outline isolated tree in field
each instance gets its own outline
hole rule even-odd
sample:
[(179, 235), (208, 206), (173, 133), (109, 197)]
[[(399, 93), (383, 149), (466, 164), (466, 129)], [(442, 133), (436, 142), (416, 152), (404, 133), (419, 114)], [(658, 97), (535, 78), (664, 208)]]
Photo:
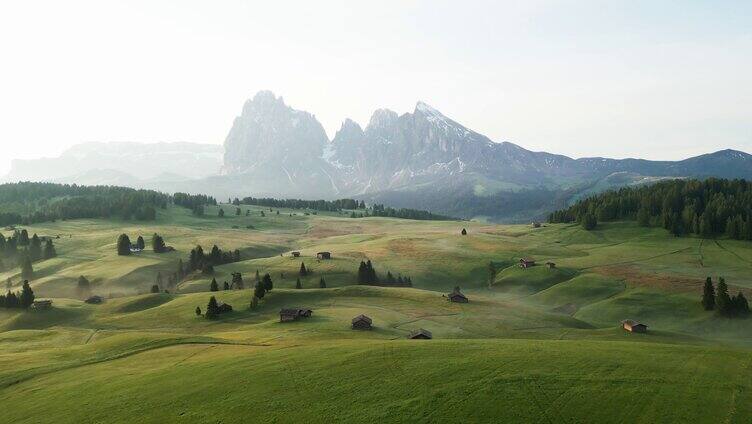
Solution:
[(246, 216), (250, 216), (250, 209), (247, 209), (245, 215)]
[(224, 281), (223, 286), (223, 290), (229, 290), (230, 288), (230, 286), (228, 282), (226, 281)]
[(220, 207), (218, 212), (218, 216), (220, 217), (224, 217), (225, 215), (224, 210)]
[(236, 272), (232, 273), (232, 286), (236, 289), (243, 289), (244, 287), (244, 283), (242, 278), (242, 274), (239, 272)]
[(216, 278), (213, 278), (210, 284), (210, 291), (214, 292), (219, 290), (218, 288), (218, 284), (216, 280)]
[(235, 213), (236, 216), (240, 216), (241, 214), (241, 208), (239, 207), (237, 207)]
[(32, 261), (40, 259), (42, 256), (42, 251), (41, 240), (35, 232), (32, 237), (29, 243), (29, 255)]
[(18, 299), (20, 307), (26, 309), (32, 305), (34, 301), (35, 297), (34, 293), (29, 284), (28, 280), (24, 280), (21, 293)]
[(299, 272), (300, 276), (306, 276), (308, 273), (308, 271), (305, 266), (303, 262), (301, 262), (301, 264)]
[(258, 282), (255, 284), (254, 291), (254, 297), (261, 299), (265, 296), (265, 290), (262, 282)]
[(728, 287), (723, 277), (721, 277), (717, 286), (716, 293), (716, 309), (720, 315), (725, 316), (731, 316), (733, 313), (733, 307), (731, 299), (728, 293)]
[(205, 318), (210, 319), (212, 319), (218, 316), (220, 312), (218, 304), (216, 298), (213, 296), (211, 296), (208, 303), (205, 314)]
[(165, 252), (166, 248), (164, 240), (161, 236), (156, 233), (154, 233), (152, 237), (152, 247), (154, 252), (157, 253), (161, 253)]
[(151, 288), (151, 293), (160, 293), (160, 286), (156, 284), (153, 284)]
[(322, 288), (326, 288), (326, 283), (324, 278), (322, 277), (321, 276), (319, 283), (319, 287)]
[(467, 232), (465, 228), (464, 227), (461, 231), (461, 235), (467, 235)]
[(78, 277), (77, 286), (77, 291), (79, 294), (79, 296), (83, 296), (87, 295), (90, 291), (90, 284), (89, 280), (82, 275)]
[(145, 248), (145, 242), (142, 236), (139, 235), (137, 239), (136, 245), (137, 249), (142, 250)]
[(21, 259), (21, 279), (28, 280), (33, 279), (33, 269), (31, 260), (28, 255), (24, 255)]
[(45, 243), (45, 245), (43, 253), (43, 258), (45, 259), (49, 259), (55, 257), (56, 257), (56, 251), (54, 247), (54, 245), (51, 239), (47, 239)]
[(198, 316), (202, 315), (201, 314), (201, 308), (197, 306), (195, 310), (195, 314)]
[(273, 282), (269, 273), (266, 273), (263, 278), (262, 281), (262, 286), (266, 292), (268, 292), (272, 291), (273, 287)]
[(299, 276), (296, 280), (296, 284), (295, 288), (297, 289), (301, 289), (302, 287), (302, 285)]
[(118, 237), (117, 244), (117, 255), (130, 255), (130, 251), (131, 243), (129, 238), (127, 234), (122, 234)]
[(709, 311), (714, 309), (716, 301), (715, 290), (712, 283), (711, 277), (707, 277), (704, 285), (702, 299), (701, 303), (702, 303), (704, 309)]

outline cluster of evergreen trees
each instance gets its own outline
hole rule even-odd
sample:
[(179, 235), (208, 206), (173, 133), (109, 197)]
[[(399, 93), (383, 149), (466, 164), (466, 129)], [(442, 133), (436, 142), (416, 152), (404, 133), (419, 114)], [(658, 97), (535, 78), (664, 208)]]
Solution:
[(718, 287), (713, 287), (712, 278), (708, 276), (704, 285), (701, 303), (704, 309), (709, 311), (714, 310), (720, 315), (726, 317), (745, 317), (749, 315), (750, 311), (749, 305), (747, 300), (740, 290), (736, 296), (731, 297), (728, 293), (728, 287), (723, 277), (719, 278)]
[(603, 193), (577, 202), (569, 208), (553, 212), (549, 217), (549, 222), (582, 222), (593, 217), (599, 221), (626, 220), (636, 220), (640, 226), (661, 226), (677, 236), (688, 233), (694, 233), (706, 238), (724, 234), (733, 239), (752, 240), (752, 182), (737, 179), (733, 180), (713, 178), (703, 180), (673, 180), (637, 187), (629, 187)]
[[(453, 218), (435, 214), (424, 210), (420, 210), (405, 208), (396, 209), (391, 207), (386, 207), (382, 204), (374, 204), (370, 209), (370, 216), (388, 217), (418, 220), (452, 220)], [(367, 210), (365, 214), (357, 216), (351, 215), (351, 217), (358, 217), (369, 216), (369, 211)]]
[(21, 182), (0, 185), (0, 225), (27, 224), (65, 219), (116, 217), (125, 219), (154, 220), (156, 216), (156, 208), (165, 208), (170, 199), (169, 195), (150, 190), (137, 190), (129, 188), (110, 186), (84, 186), (48, 183)]
[(370, 260), (365, 261), (361, 261), (357, 274), (357, 278), (358, 284), (404, 287), (412, 287), (412, 282), (410, 277), (403, 277), (399, 275), (395, 278), (391, 272), (387, 271), (386, 277), (382, 279), (379, 278)]
[(339, 211), (343, 209), (365, 209), (365, 203), (362, 201), (359, 202), (353, 199), (340, 199), (331, 201), (323, 200), (282, 199), (245, 197), (242, 200), (234, 199), (232, 203), (236, 205), (244, 204), (279, 208), (298, 209), (311, 209), (321, 211)]
[(34, 293), (29, 284), (28, 279), (23, 282), (22, 288), (20, 293), (15, 293), (9, 290), (6, 295), (0, 295), (0, 308), (13, 308), (28, 309), (33, 304), (35, 297)]
[[(133, 244), (127, 234), (121, 234), (118, 238), (116, 243), (118, 255), (130, 255), (132, 247), (141, 250), (145, 250), (145, 241), (142, 236), (139, 235), (135, 244)], [(165, 244), (163, 237), (156, 233), (153, 233), (151, 241), (152, 248), (155, 253), (163, 253), (168, 250)]]
[(240, 251), (237, 249), (231, 252), (229, 251), (223, 251), (215, 245), (212, 248), (209, 254), (205, 254), (202, 247), (199, 245), (190, 252), (189, 260), (187, 264), (187, 272), (199, 270), (205, 273), (209, 274), (213, 272), (213, 267), (224, 264), (240, 261)]
[(36, 233), (30, 238), (26, 229), (17, 230), (17, 228), (10, 237), (6, 238), (4, 235), (0, 234), (0, 272), (4, 271), (12, 267), (14, 264), (20, 268), (21, 274), (21, 278), (30, 280), (33, 279), (33, 267), (32, 262), (39, 260), (52, 258), (57, 256), (54, 244), (51, 238), (47, 237), (39, 237)]
[(181, 192), (173, 193), (172, 200), (175, 205), (181, 206), (188, 209), (193, 209), (197, 206), (212, 205), (216, 206), (217, 202), (215, 198), (205, 195), (193, 195)]

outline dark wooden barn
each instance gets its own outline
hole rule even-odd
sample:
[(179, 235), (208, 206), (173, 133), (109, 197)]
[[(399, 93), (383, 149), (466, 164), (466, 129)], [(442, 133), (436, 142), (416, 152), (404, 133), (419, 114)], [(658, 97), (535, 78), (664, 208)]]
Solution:
[(352, 329), (359, 330), (372, 330), (372, 319), (365, 315), (361, 314), (352, 319)]

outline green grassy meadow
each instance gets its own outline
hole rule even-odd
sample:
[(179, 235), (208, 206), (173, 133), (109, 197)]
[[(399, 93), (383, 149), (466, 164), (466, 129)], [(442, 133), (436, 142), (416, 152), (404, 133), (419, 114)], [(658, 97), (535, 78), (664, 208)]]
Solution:
[[(30, 232), (54, 237), (58, 257), (34, 263), (33, 288), (38, 298), (53, 298), (53, 308), (41, 311), (0, 310), (0, 396), (9, 407), (0, 421), (17, 423), (180, 422), (364, 422), (641, 422), (752, 423), (752, 319), (724, 319), (702, 309), (699, 301), (704, 277), (725, 277), (733, 293), (752, 291), (752, 244), (740, 241), (673, 237), (660, 228), (645, 229), (626, 222), (601, 224), (590, 233), (575, 225), (499, 225), (480, 222), (418, 221), (384, 218), (350, 218), (345, 214), (302, 211), (243, 206), (239, 216), (232, 205), (223, 205), (225, 217), (217, 217), (217, 208), (207, 208), (204, 218), (176, 206), (160, 211), (154, 223), (98, 219), (61, 221), (24, 227)], [(196, 245), (241, 251), (242, 261), (216, 267), (214, 275), (190, 274), (170, 293), (149, 294), (158, 272), (171, 273)], [(116, 255), (116, 238), (122, 233), (148, 240), (155, 231), (176, 251), (160, 254), (146, 251), (126, 257)], [(370, 258), (379, 274), (411, 276), (413, 288), (357, 286), (357, 264)], [(271, 274), (275, 286), (253, 311), (249, 308), (255, 271)], [(211, 294), (235, 309), (213, 321), (194, 315), (195, 307), (205, 308)], [(80, 274), (93, 282), (93, 292), (107, 298), (101, 305), (85, 304), (75, 286)], [(232, 272), (242, 272), (246, 289), (209, 293), (209, 280), (230, 281)], [(315, 311), (310, 319), (279, 324), (280, 307), (307, 307)], [(619, 322), (627, 317), (650, 325), (648, 334), (629, 334), (620, 329)], [(374, 318), (373, 331), (351, 331), (350, 320), (360, 313)], [(471, 301), (466, 304), (449, 303), (444, 296), (458, 285)], [(534, 257), (539, 264), (554, 261), (557, 268), (515, 266), (519, 257)], [(407, 340), (406, 335), (419, 327), (432, 331), (434, 340)], [(10, 279), (14, 290), (21, 288), (18, 268), (0, 274), (0, 282)], [(314, 272), (301, 279), (303, 289), (294, 289), (301, 261)], [(318, 251), (332, 251), (333, 260), (316, 260)], [(318, 288), (323, 276), (328, 288)]]

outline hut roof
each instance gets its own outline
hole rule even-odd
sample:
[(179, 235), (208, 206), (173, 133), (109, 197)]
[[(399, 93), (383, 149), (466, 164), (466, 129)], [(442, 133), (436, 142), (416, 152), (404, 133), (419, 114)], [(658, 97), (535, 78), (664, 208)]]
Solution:
[(432, 338), (432, 333), (425, 329), (421, 328), (411, 332), (409, 337), (412, 338), (417, 338), (415, 337), (423, 336), (428, 338)]
[(448, 295), (448, 297), (453, 298), (458, 298), (467, 299), (466, 296), (459, 291), (454, 291)]
[(640, 325), (641, 326), (647, 327), (647, 325), (631, 319), (626, 319), (620, 322), (624, 325), (625, 324), (633, 327), (636, 326)]
[(364, 321), (368, 323), (369, 325), (372, 324), (372, 319), (369, 317), (365, 315), (361, 314), (353, 318), (352, 321), (353, 324), (359, 321)]
[(520, 259), (520, 262), (535, 262), (535, 259), (528, 257), (524, 257)]

